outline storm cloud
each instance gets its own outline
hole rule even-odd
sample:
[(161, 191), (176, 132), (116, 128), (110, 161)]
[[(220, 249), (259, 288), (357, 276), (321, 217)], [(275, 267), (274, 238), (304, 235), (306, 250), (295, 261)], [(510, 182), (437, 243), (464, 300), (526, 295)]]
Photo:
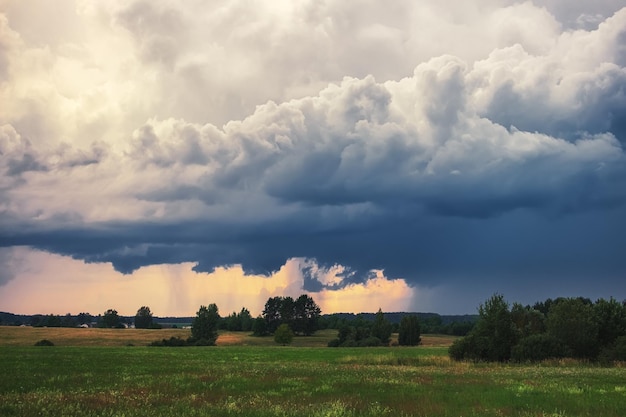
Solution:
[[(439, 2), (379, 4), (292, 2), (252, 5), (242, 2), (216, 2), (210, 7), (172, 2), (78, 2), (57, 12), (73, 24), (62, 28), (49, 24), (34, 34), (13, 2), (0, 20), (0, 97), (9, 106), (0, 113), (0, 246), (26, 246), (91, 262), (107, 262), (126, 274), (148, 265), (193, 262), (197, 271), (211, 271), (220, 266), (241, 265), (248, 274), (270, 274), (291, 259), (302, 257), (308, 289), (336, 288), (374, 278), (376, 269), (414, 285), (487, 283), (496, 289), (512, 283), (555, 285), (592, 280), (625, 298), (623, 243), (626, 225), (626, 10), (609, 1), (568, 7), (566, 2), (494, 2), (485, 0), (452, 6)], [(339, 280), (324, 279), (329, 270), (338, 271)], [(58, 34), (45, 43), (45, 32)]]

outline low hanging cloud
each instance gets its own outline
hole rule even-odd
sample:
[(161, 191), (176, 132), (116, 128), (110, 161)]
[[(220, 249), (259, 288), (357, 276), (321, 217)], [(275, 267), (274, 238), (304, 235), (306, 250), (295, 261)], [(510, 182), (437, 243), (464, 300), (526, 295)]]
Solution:
[[(122, 315), (134, 315), (139, 305), (150, 305), (157, 316), (192, 316), (200, 305), (206, 305), (207, 300), (218, 304), (222, 317), (245, 306), (254, 316), (261, 314), (267, 298), (277, 296), (289, 296), (296, 298), (304, 292), (304, 278), (301, 271), (305, 265), (313, 266), (311, 262), (303, 259), (290, 259), (277, 271), (269, 276), (247, 275), (238, 267), (218, 268), (210, 274), (192, 271), (193, 264), (189, 263), (145, 266), (127, 276), (114, 271), (109, 264), (88, 264), (62, 256), (26, 248), (0, 250), (0, 259), (21, 278), (5, 283), (0, 296), (0, 301), (4, 309), (16, 313), (30, 314), (34, 311), (65, 315), (68, 311), (102, 313), (113, 306)], [(321, 288), (313, 293), (315, 301), (325, 313), (356, 311), (375, 312), (379, 307), (385, 311), (408, 310), (413, 300), (420, 298), (422, 306), (429, 305), (422, 292), (410, 287), (402, 280), (389, 280), (379, 271), (366, 282), (352, 284), (337, 288)], [(329, 277), (339, 271), (335, 268), (324, 271)], [(341, 281), (341, 277), (335, 277), (333, 281)]]
[[(222, 50), (267, 29), (279, 48), (258, 59), (259, 64), (279, 53), (283, 65), (306, 62), (286, 35), (303, 33), (284, 18), (296, 14), (319, 30), (302, 47), (307, 50), (339, 38), (344, 23), (355, 25), (359, 36), (325, 49), (324, 63), (307, 82), (296, 81), (305, 74), (287, 75), (282, 90), (270, 74), (250, 90), (245, 102), (224, 111), (217, 119), (226, 123), (202, 122), (202, 100), (217, 108), (209, 83), (223, 78), (201, 78), (212, 71), (196, 49), (197, 28), (189, 11), (140, 1), (127, 7), (107, 6), (111, 36), (126, 36), (133, 41), (120, 51), (137, 72), (142, 68), (155, 84), (156, 92), (137, 98), (132, 93), (149, 86), (145, 80), (116, 86), (104, 80), (91, 99), (80, 98), (91, 123), (83, 123), (78, 115), (52, 122), (53, 116), (63, 117), (71, 106), (58, 91), (36, 90), (30, 112), (22, 99), (0, 125), (1, 244), (6, 247), (23, 245), (92, 262), (111, 262), (116, 270), (127, 273), (152, 264), (194, 263), (196, 271), (211, 271), (220, 266), (239, 265), (249, 274), (270, 274), (294, 258), (308, 259), (303, 268), (308, 289), (343, 288), (352, 283), (375, 279), (377, 271), (415, 283), (431, 284), (456, 277), (534, 272), (562, 267), (562, 274), (596, 270), (609, 277), (626, 266), (614, 249), (625, 229), (626, 139), (626, 10), (600, 9), (601, 22), (576, 26), (575, 20), (557, 20), (558, 2), (547, 2), (548, 10), (525, 2), (491, 8), (476, 20), (495, 22), (494, 33), (480, 32), (490, 49), (477, 48), (451, 55), (420, 47), (417, 39), (407, 29), (418, 16), (383, 15), (388, 25), (372, 26), (369, 13), (342, 20), (346, 10), (331, 1), (324, 12), (312, 5), (280, 14), (255, 9), (278, 27), (237, 27), (230, 38), (217, 26), (212, 29), (216, 56), (239, 60), (242, 49)], [(33, 95), (16, 72), (24, 42), (5, 19), (0, 28), (11, 36), (1, 51), (0, 72), (16, 88), (1, 87), (3, 98)], [(388, 61), (360, 62), (368, 53), (358, 53), (333, 61), (335, 52), (364, 41), (374, 50), (388, 46)], [(407, 50), (417, 57), (411, 75), (394, 73), (393, 66)], [(232, 77), (246, 90), (257, 68), (237, 65)], [(29, 54), (45, 61), (53, 52), (30, 49)], [(40, 115), (43, 103), (57, 103), (50, 115)], [(215, 89), (228, 102), (231, 84)], [(198, 94), (189, 94), (188, 79), (197, 80)], [(236, 18), (232, 9), (219, 12), (226, 22)], [(538, 33), (527, 26), (530, 20), (542, 22)], [(61, 82), (44, 76), (41, 82), (59, 87)], [(86, 16), (105, 16), (104, 11), (83, 10)], [(249, 109), (250, 113), (232, 121), (228, 116)], [(596, 238), (600, 244), (589, 248), (584, 237)], [(101, 76), (81, 69), (87, 79)], [(341, 280), (328, 274), (335, 267)], [(400, 10), (412, 10), (409, 4), (401, 3)], [(320, 16), (332, 13), (330, 24)], [(434, 3), (422, 11), (437, 11)]]

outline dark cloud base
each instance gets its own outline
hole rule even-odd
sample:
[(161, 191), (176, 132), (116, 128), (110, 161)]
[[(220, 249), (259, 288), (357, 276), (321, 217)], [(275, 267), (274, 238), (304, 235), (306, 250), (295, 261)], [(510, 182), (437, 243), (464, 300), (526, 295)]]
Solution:
[[(617, 297), (626, 297), (626, 286), (620, 276), (626, 269), (626, 260), (623, 256), (623, 238), (626, 234), (626, 210), (605, 211), (602, 217), (587, 213), (553, 218), (520, 211), (492, 219), (455, 219), (436, 217), (405, 219), (405, 223), (381, 224), (355, 231), (294, 233), (287, 230), (248, 239), (238, 233), (215, 240), (211, 239), (211, 228), (203, 224), (178, 224), (169, 226), (149, 224), (118, 225), (99, 231), (91, 229), (67, 230), (27, 234), (2, 239), (5, 246), (25, 245), (91, 262), (111, 262), (118, 272), (129, 273), (143, 266), (156, 264), (190, 262), (196, 263), (195, 271), (212, 272), (215, 267), (240, 264), (248, 274), (269, 274), (276, 271), (291, 257), (313, 258), (321, 268), (338, 264), (350, 267), (339, 287), (369, 279), (373, 269), (384, 269), (387, 277), (402, 277), (411, 285), (434, 286), (447, 282), (471, 284), (474, 280), (480, 288), (492, 284), (494, 290), (511, 287), (542, 286), (547, 290), (564, 283), (563, 279), (593, 283), (614, 284), (609, 292)], [(322, 288), (314, 273), (304, 271), (306, 289), (312, 291)]]

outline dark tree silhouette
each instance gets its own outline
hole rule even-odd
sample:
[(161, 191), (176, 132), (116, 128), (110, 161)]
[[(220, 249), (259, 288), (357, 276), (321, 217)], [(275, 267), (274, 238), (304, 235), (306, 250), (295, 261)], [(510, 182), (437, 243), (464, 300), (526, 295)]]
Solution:
[(134, 320), (135, 324), (135, 328), (142, 329), (146, 329), (150, 328), (153, 324), (153, 316), (149, 307), (143, 305), (137, 312)]
[(218, 335), (218, 327), (220, 318), (218, 308), (216, 304), (209, 304), (209, 306), (201, 306), (197, 313), (197, 314), (192, 323), (192, 336), (190, 342), (192, 344), (207, 346), (215, 345)]
[(421, 337), (420, 326), (418, 318), (416, 315), (411, 315), (407, 316), (404, 316), (401, 320), (399, 328), (399, 335), (398, 344), (406, 346), (414, 346), (418, 345), (421, 341)]

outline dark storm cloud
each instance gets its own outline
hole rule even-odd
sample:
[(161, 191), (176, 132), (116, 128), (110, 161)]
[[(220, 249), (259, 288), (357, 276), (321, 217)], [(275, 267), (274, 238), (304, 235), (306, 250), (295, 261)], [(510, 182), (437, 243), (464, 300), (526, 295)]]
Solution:
[[(16, 125), (3, 124), (0, 139), (2, 183), (0, 245), (6, 247), (24, 245), (92, 262), (111, 262), (118, 271), (129, 273), (145, 265), (193, 262), (197, 271), (210, 271), (219, 266), (241, 264), (246, 272), (267, 274), (280, 268), (290, 257), (312, 259), (324, 270), (336, 265), (346, 266), (340, 283), (324, 284), (316, 278), (317, 268), (304, 268), (307, 289), (336, 288), (371, 278), (373, 269), (384, 269), (387, 277), (404, 277), (409, 283), (429, 285), (463, 279), (480, 279), (482, 283), (524, 279), (536, 286), (549, 272), (561, 277), (598, 274), (606, 282), (626, 269), (620, 248), (626, 228), (626, 158), (624, 154), (626, 109), (626, 74), (623, 42), (626, 14), (625, 8), (590, 31), (564, 32), (545, 45), (534, 40), (496, 48), (486, 58), (472, 62), (446, 54), (418, 63), (411, 76), (381, 82), (373, 76), (349, 77), (298, 99), (266, 102), (240, 120), (233, 120), (220, 127), (210, 123), (193, 123), (181, 118), (151, 118), (115, 144), (86, 146), (34, 147)], [(185, 15), (139, 1), (115, 13), (115, 24), (129, 31), (143, 61), (173, 70), (180, 67)], [(515, 4), (518, 10), (554, 23), (550, 14), (529, 4)], [(374, 36), (392, 36), (395, 32), (375, 27)], [(528, 36), (522, 26), (513, 38)]]
[[(624, 155), (619, 143), (610, 133), (594, 136), (583, 134), (583, 139), (571, 142), (543, 134), (509, 130), (471, 113), (465, 77), (471, 78), (462, 62), (452, 58), (440, 58), (415, 69), (413, 103), (402, 108), (393, 101), (397, 94), (407, 94), (402, 83), (379, 84), (372, 78), (347, 80), (312, 97), (281, 104), (267, 103), (242, 122), (231, 122), (222, 132), (210, 126), (199, 126), (173, 120), (151, 122), (135, 131), (125, 163), (140, 176), (165, 175), (166, 181), (155, 178), (132, 195), (139, 200), (166, 204), (199, 200), (207, 206), (190, 219), (110, 222), (59, 229), (29, 234), (4, 224), (13, 235), (7, 245), (28, 245), (80, 258), (90, 262), (110, 262), (123, 273), (154, 263), (198, 262), (197, 270), (209, 270), (222, 265), (242, 264), (246, 272), (267, 273), (277, 270), (290, 257), (315, 258), (323, 265), (338, 263), (356, 268), (364, 279), (372, 268), (384, 268), (391, 276), (422, 277), (439, 270), (454, 274), (497, 267), (516, 247), (517, 213), (531, 213), (522, 218), (536, 235), (520, 240), (533, 247), (553, 226), (543, 218), (554, 215), (557, 226), (561, 216), (623, 207)], [(559, 240), (544, 250), (574, 255), (579, 248), (558, 247)], [(578, 269), (587, 255), (571, 262)], [(529, 259), (541, 259), (542, 254), (532, 252)], [(405, 113), (406, 109), (418, 109), (418, 114)]]

